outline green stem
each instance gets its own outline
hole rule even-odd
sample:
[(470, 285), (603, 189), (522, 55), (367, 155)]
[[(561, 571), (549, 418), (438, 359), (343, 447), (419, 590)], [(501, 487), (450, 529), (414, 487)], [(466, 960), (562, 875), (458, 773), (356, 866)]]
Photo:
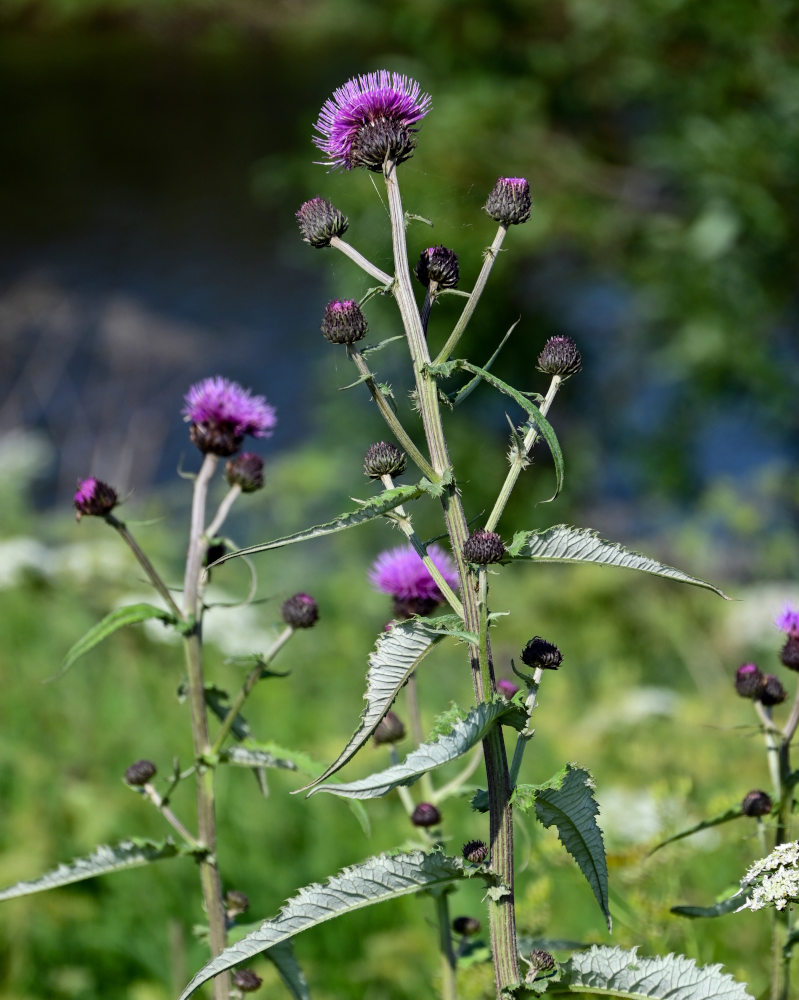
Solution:
[(441, 954), (442, 986), (441, 993), (442, 1000), (458, 1000), (456, 977), (456, 967), (457, 961), (453, 946), (448, 899), (448, 894), (446, 890), (435, 893), (437, 919), (439, 932), (439, 943)]
[(457, 323), (450, 336), (435, 359), (434, 364), (440, 364), (449, 359), (453, 351), (464, 332), (475, 309), (486, 284), (492, 268), (501, 248), (507, 229), (504, 225), (500, 224), (491, 247), (486, 250), (482, 268), (467, 302)]
[(351, 245), (339, 237), (333, 236), (330, 241), (330, 246), (334, 247), (348, 257), (371, 276), (375, 278), (384, 286), (390, 286), (394, 279), (389, 275), (374, 265)]
[(109, 513), (106, 517), (106, 521), (115, 528), (132, 552), (153, 585), (177, 619), (182, 620), (183, 615), (173, 598), (168, 588), (159, 575), (148, 558), (128, 530), (125, 524)]
[(201, 845), (193, 835), (189, 832), (166, 804), (164, 799), (160, 796), (154, 786), (148, 782), (143, 786), (142, 790), (144, 794), (161, 813), (167, 821), (185, 841), (190, 848), (199, 848)]
[(230, 488), (221, 502), (214, 517), (205, 530), (204, 534), (208, 540), (214, 538), (227, 517), (235, 501), (241, 495), (242, 491), (240, 484), (234, 484)]
[[(540, 434), (532, 421), (526, 433), (520, 453), (514, 456), (511, 466), (495, 503), (494, 507), (485, 524), (485, 530), (494, 531), (520, 474), (529, 464), (528, 456)], [(562, 380), (561, 376), (555, 375), (552, 379), (547, 393), (540, 407), (541, 415), (546, 416), (551, 406)]]

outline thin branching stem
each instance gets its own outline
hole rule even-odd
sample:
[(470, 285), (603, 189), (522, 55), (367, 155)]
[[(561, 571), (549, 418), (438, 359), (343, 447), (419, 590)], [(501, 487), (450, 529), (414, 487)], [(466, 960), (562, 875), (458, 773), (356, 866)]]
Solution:
[(388, 289), (393, 282), (392, 276), (384, 272), (371, 262), (358, 251), (348, 243), (339, 237), (333, 236), (330, 241), (330, 245), (341, 252), (355, 263), (363, 270), (378, 281)]
[(201, 846), (197, 839), (189, 832), (166, 804), (165, 800), (161, 797), (155, 788), (151, 783), (147, 782), (142, 788), (142, 791), (145, 796), (161, 813), (167, 821), (185, 841), (190, 848), (198, 848)]
[(223, 498), (213, 518), (207, 527), (204, 533), (207, 539), (212, 539), (217, 533), (226, 519), (233, 505), (242, 492), (241, 486), (237, 483), (232, 485)]
[(183, 620), (183, 615), (173, 598), (168, 588), (132, 535), (125, 524), (109, 513), (106, 517), (107, 522), (116, 529), (132, 552), (156, 590), (164, 600), (170, 610), (178, 620)]

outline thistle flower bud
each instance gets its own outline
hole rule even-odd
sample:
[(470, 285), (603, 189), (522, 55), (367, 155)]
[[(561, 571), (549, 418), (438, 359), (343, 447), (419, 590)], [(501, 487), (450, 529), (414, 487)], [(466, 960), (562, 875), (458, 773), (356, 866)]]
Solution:
[(547, 340), (538, 358), (538, 370), (551, 375), (557, 375), (564, 379), (581, 371), (581, 355), (573, 339), (565, 335), (555, 335)]
[(463, 546), (463, 555), (466, 561), (480, 565), (490, 564), (500, 561), (504, 556), (505, 548), (499, 535), (495, 532), (479, 530), (471, 533)]
[(332, 300), (326, 307), (321, 326), (321, 330), (324, 336), (331, 344), (352, 344), (364, 338), (367, 332), (368, 324), (357, 302), (350, 300)]
[(441, 814), (434, 804), (425, 802), (421, 802), (414, 809), (410, 817), (411, 822), (418, 827), (427, 828), (439, 825), (441, 821)]
[(249, 910), (250, 902), (249, 898), (245, 893), (238, 890), (229, 890), (225, 893), (224, 902), (227, 917), (232, 920), (237, 916)]
[(379, 745), (386, 744), (392, 744), (401, 740), (405, 737), (406, 732), (404, 724), (394, 712), (388, 711), (380, 721), (375, 729), (373, 736), (375, 743)]
[(742, 801), (741, 806), (742, 811), (745, 816), (754, 817), (759, 817), (770, 813), (772, 808), (772, 801), (769, 795), (765, 791), (759, 790), (752, 790), (747, 793)]
[(296, 629), (310, 628), (315, 624), (319, 617), (317, 602), (309, 595), (305, 593), (297, 593), (282, 603), (281, 610), (281, 615), (285, 623)]
[(263, 487), (263, 472), (264, 462), (260, 456), (251, 452), (243, 452), (227, 462), (225, 468), (225, 473), (227, 481), (230, 486), (238, 485), (243, 493), (255, 492)]
[(428, 287), (431, 282), (436, 282), (440, 288), (454, 288), (459, 282), (459, 271), (458, 258), (454, 251), (442, 246), (435, 246), (426, 249), (421, 252), (415, 271), (416, 276), (423, 286)]
[(795, 671), (799, 671), (799, 635), (792, 633), (788, 635), (780, 654), (780, 661), (789, 669)]
[(488, 856), (488, 848), (486, 843), (480, 840), (468, 841), (463, 845), (462, 852), (464, 859), (475, 864), (482, 864)]
[(125, 771), (124, 778), (127, 784), (134, 786), (142, 786), (148, 783), (154, 776), (157, 772), (156, 765), (151, 761), (143, 759), (132, 763)]
[(392, 443), (382, 441), (371, 445), (366, 452), (364, 460), (364, 474), (370, 478), (378, 479), (385, 475), (398, 476), (404, 472), (407, 464), (407, 457), (403, 451)]
[(737, 668), (735, 679), (735, 689), (739, 696), (746, 698), (754, 699), (758, 698), (762, 690), (764, 678), (758, 667), (753, 663), (746, 663)]
[(296, 215), (297, 221), (304, 241), (313, 247), (320, 248), (328, 246), (332, 238), (342, 236), (348, 228), (349, 220), (331, 203), (320, 197), (316, 197), (302, 204)]
[(480, 921), (476, 918), (469, 916), (457, 916), (452, 922), (452, 929), (457, 934), (466, 937), (473, 936), (479, 933), (481, 926)]
[(764, 706), (772, 706), (782, 703), (787, 697), (787, 693), (781, 682), (775, 675), (769, 674), (764, 676), (762, 686), (757, 698)]
[(531, 199), (529, 183), (525, 178), (499, 178), (487, 199), (484, 209), (494, 220), (505, 226), (524, 223), (529, 219), (531, 212)]
[(536, 636), (529, 640), (521, 654), (522, 662), (533, 668), (552, 669), (558, 669), (562, 662), (563, 657), (558, 647), (539, 636)]
[(501, 694), (508, 700), (512, 699), (519, 689), (518, 685), (514, 684), (512, 681), (502, 678), (497, 681), (497, 691)]
[(244, 993), (253, 992), (261, 986), (262, 982), (261, 977), (251, 970), (245, 968), (235, 969), (232, 975), (232, 979), (235, 986)]
[(91, 477), (79, 481), (73, 500), (78, 522), (82, 516), (104, 516), (110, 513), (118, 502), (118, 497), (116, 492), (112, 487), (98, 479)]
[(535, 949), (530, 953), (529, 958), (531, 969), (537, 973), (542, 972), (548, 972), (553, 970), (555, 966), (555, 961), (552, 955), (547, 951), (543, 949)]

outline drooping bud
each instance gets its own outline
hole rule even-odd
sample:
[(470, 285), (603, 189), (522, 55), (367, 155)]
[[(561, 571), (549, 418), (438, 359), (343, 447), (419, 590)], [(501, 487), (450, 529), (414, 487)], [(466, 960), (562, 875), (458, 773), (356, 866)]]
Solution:
[(481, 928), (481, 924), (478, 919), (470, 916), (458, 916), (452, 920), (452, 928), (455, 933), (465, 937), (477, 935)]
[(484, 209), (494, 220), (505, 226), (524, 223), (529, 219), (531, 212), (531, 197), (529, 183), (525, 178), (499, 178), (487, 199)]
[(482, 864), (488, 856), (488, 847), (486, 843), (480, 840), (474, 840), (464, 844), (462, 850), (463, 857), (468, 861), (475, 864)]
[(772, 801), (769, 795), (765, 791), (759, 790), (751, 790), (745, 796), (741, 804), (742, 811), (745, 816), (754, 817), (759, 817), (770, 813), (772, 808)]
[(441, 821), (441, 814), (434, 804), (425, 802), (421, 802), (414, 809), (410, 817), (412, 824), (418, 827), (427, 828), (439, 825)]
[(499, 693), (508, 700), (512, 699), (519, 689), (518, 685), (514, 684), (512, 681), (502, 678), (497, 681), (497, 688)]
[(737, 668), (735, 679), (735, 688), (738, 695), (745, 698), (754, 699), (758, 698), (762, 690), (764, 679), (763, 675), (757, 666), (753, 663), (746, 663)]
[(364, 474), (370, 478), (378, 479), (385, 475), (398, 476), (404, 472), (407, 464), (407, 457), (403, 451), (392, 443), (382, 441), (371, 445), (366, 452), (364, 460)]
[(504, 556), (505, 548), (499, 535), (495, 532), (479, 530), (471, 533), (463, 546), (463, 555), (466, 561), (480, 565), (485, 565), (500, 561)]
[(787, 697), (787, 692), (781, 682), (775, 675), (767, 674), (764, 677), (762, 686), (757, 698), (764, 706), (773, 706), (782, 703)]
[(232, 975), (232, 979), (235, 986), (244, 993), (253, 992), (261, 986), (263, 979), (250, 969), (235, 969)]
[(229, 890), (225, 893), (224, 902), (226, 914), (229, 920), (232, 920), (249, 909), (250, 903), (249, 897), (245, 893), (238, 890)]
[(457, 255), (451, 250), (443, 246), (435, 246), (426, 249), (421, 252), (415, 271), (416, 276), (423, 286), (428, 287), (431, 282), (436, 282), (440, 288), (454, 288), (459, 282), (459, 267)]
[(795, 671), (799, 671), (799, 635), (791, 632), (788, 636), (781, 650), (780, 657), (781, 662), (789, 669)]
[(380, 745), (385, 744), (392, 744), (399, 741), (405, 737), (406, 732), (404, 724), (394, 712), (388, 711), (380, 721), (375, 730), (373, 736), (375, 743)]
[(326, 307), (321, 326), (321, 330), (324, 336), (330, 343), (339, 344), (352, 344), (364, 338), (367, 332), (368, 324), (358, 304), (353, 300), (332, 300)]
[(521, 654), (521, 658), (524, 663), (532, 668), (553, 669), (558, 669), (562, 662), (563, 657), (558, 647), (539, 636), (536, 636), (529, 640)]
[(338, 209), (325, 199), (317, 196), (303, 204), (297, 212), (296, 216), (303, 239), (313, 247), (320, 248), (329, 246), (331, 238), (341, 236), (348, 230), (349, 220)]
[(112, 487), (98, 479), (91, 477), (79, 481), (73, 500), (76, 511), (76, 517), (78, 521), (84, 516), (104, 516), (110, 513), (118, 502), (118, 497), (116, 492)]
[(555, 335), (547, 340), (538, 358), (538, 370), (551, 375), (557, 375), (565, 379), (581, 370), (582, 362), (580, 353), (574, 340), (566, 335)]
[(143, 759), (132, 763), (125, 771), (124, 778), (127, 784), (134, 786), (142, 786), (148, 783), (154, 776), (157, 772), (156, 765), (151, 761)]
[(263, 487), (263, 472), (264, 462), (260, 456), (251, 452), (243, 452), (227, 462), (225, 468), (225, 473), (227, 481), (230, 486), (238, 485), (244, 494), (254, 492)]
[(296, 629), (301, 629), (311, 628), (319, 618), (318, 606), (314, 598), (305, 593), (297, 593), (282, 603), (281, 610), (281, 615), (285, 623)]

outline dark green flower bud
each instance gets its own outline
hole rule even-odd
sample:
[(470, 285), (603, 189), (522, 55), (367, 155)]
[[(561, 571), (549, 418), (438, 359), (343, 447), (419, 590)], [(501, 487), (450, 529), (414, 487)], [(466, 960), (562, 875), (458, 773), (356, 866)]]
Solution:
[(297, 593), (282, 603), (281, 610), (281, 615), (285, 623), (296, 629), (313, 627), (319, 617), (318, 606), (315, 600), (309, 595), (305, 593)]
[(380, 721), (375, 730), (373, 736), (375, 743), (380, 745), (385, 744), (392, 744), (401, 740), (405, 737), (406, 732), (404, 724), (394, 712), (388, 711)]
[(452, 928), (455, 933), (465, 937), (477, 935), (481, 928), (481, 924), (479, 920), (470, 916), (458, 916), (452, 922)]
[(317, 248), (329, 246), (331, 239), (335, 236), (340, 237), (348, 230), (349, 221), (334, 205), (320, 197), (315, 197), (301, 206), (296, 215), (300, 230), (304, 241)]
[(322, 334), (330, 343), (350, 345), (364, 338), (367, 332), (368, 324), (357, 302), (353, 300), (332, 300), (326, 307), (321, 327)]
[(488, 197), (484, 210), (496, 221), (506, 226), (524, 223), (529, 219), (531, 212), (531, 197), (529, 183), (525, 178), (499, 178)]
[(426, 249), (421, 252), (415, 271), (416, 276), (423, 286), (427, 287), (434, 281), (441, 288), (454, 288), (459, 282), (459, 271), (458, 258), (454, 251), (442, 246), (435, 246)]
[(565, 335), (556, 335), (548, 339), (538, 358), (538, 370), (551, 375), (557, 375), (564, 379), (580, 371), (581, 367), (581, 355), (573, 339)]
[(741, 804), (742, 811), (745, 816), (754, 817), (759, 817), (770, 813), (772, 808), (772, 801), (769, 795), (765, 791), (759, 790), (751, 790), (744, 798)]
[(563, 657), (559, 649), (553, 644), (538, 635), (529, 640), (521, 654), (521, 658), (524, 663), (532, 668), (557, 669), (561, 665)]
[(245, 494), (256, 491), (263, 487), (263, 459), (257, 454), (250, 452), (244, 452), (227, 461), (225, 471), (227, 481), (230, 486), (238, 485)]
[(486, 843), (480, 840), (476, 840), (465, 843), (462, 849), (463, 857), (468, 861), (475, 864), (482, 864), (488, 856), (488, 847)]
[(261, 986), (262, 982), (262, 978), (248, 968), (240, 969), (235, 970), (232, 975), (232, 979), (235, 986), (244, 993), (253, 992)]
[(142, 786), (146, 784), (154, 777), (157, 772), (156, 765), (151, 761), (143, 759), (135, 762), (127, 768), (124, 775), (124, 779), (129, 785), (136, 786)]
[(382, 441), (371, 445), (366, 452), (364, 460), (364, 474), (373, 479), (378, 479), (384, 475), (395, 476), (401, 475), (405, 470), (407, 462), (407, 458), (404, 452), (392, 443)]
[(505, 548), (499, 535), (494, 532), (481, 530), (473, 532), (467, 539), (463, 546), (463, 555), (466, 561), (480, 565), (490, 564), (500, 561), (504, 556)]
[(413, 825), (425, 828), (436, 826), (440, 824), (441, 820), (441, 815), (438, 809), (432, 803), (423, 802), (418, 804), (412, 813), (410, 818)]
[(787, 693), (781, 682), (775, 675), (769, 674), (764, 675), (763, 684), (757, 699), (765, 706), (772, 706), (782, 703), (787, 697)]

